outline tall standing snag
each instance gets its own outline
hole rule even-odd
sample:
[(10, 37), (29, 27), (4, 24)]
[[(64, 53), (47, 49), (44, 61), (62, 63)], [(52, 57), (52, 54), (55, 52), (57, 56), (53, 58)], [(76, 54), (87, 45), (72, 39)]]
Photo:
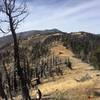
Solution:
[(5, 93), (4, 88), (2, 84), (2, 73), (0, 72), (0, 100), (1, 100), (1, 98), (7, 100), (7, 97)]
[[(14, 65), (17, 69), (19, 77), (20, 77), (22, 89), (22, 93), (24, 94), (24, 98), (27, 100), (30, 100), (29, 92), (28, 90), (26, 81), (25, 81), (23, 72), (20, 65), (19, 50), (18, 43), (17, 39), (16, 30), (17, 29), (19, 24), (26, 18), (28, 14), (26, 10), (25, 0), (23, 0), (21, 3), (21, 0), (20, 1), (16, 0), (0, 0), (0, 11), (1, 17), (0, 15), (1, 20), (0, 18), (0, 26), (3, 26), (1, 27), (0, 27), (0, 31), (4, 33), (6, 33), (11, 32), (13, 37), (14, 43)], [(9, 24), (6, 25), (7, 29), (5, 31), (4, 25), (1, 24), (4, 23), (2, 24), (7, 23)], [(2, 17), (3, 15), (3, 18), (1, 18)]]

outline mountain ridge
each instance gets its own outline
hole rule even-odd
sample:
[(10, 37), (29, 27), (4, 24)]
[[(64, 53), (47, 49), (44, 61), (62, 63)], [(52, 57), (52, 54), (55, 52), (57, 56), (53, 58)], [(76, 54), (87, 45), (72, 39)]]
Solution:
[[(86, 35), (100, 36), (100, 34), (93, 34), (94, 33), (84, 32), (84, 31), (79, 31), (79, 32), (70, 32), (70, 33), (64, 32), (57, 29), (46, 29), (46, 30), (30, 30), (30, 31), (20, 32), (20, 33), (17, 33), (18, 38), (25, 39), (32, 36), (32, 35), (37, 35), (37, 34), (40, 34), (41, 35), (55, 34), (55, 33), (65, 33), (65, 34), (71, 34), (71, 35), (80, 35), (80, 34), (78, 34), (78, 33), (81, 33), (81, 36), (82, 34), (84, 35), (85, 33)], [(7, 45), (13, 42), (13, 38), (12, 38), (12, 35), (7, 35), (7, 36), (0, 37), (0, 48), (5, 47)], [(76, 33), (77, 33), (77, 34)]]
[[(34, 30), (28, 31), (17, 33), (18, 38), (25, 39), (32, 36), (32, 35), (43, 34), (41, 35), (45, 34), (56, 33), (58, 32), (63, 33), (63, 32), (57, 29), (53, 29), (49, 30)], [(0, 48), (2, 48), (2, 47), (7, 45), (5, 44), (9, 44), (13, 42), (13, 40), (12, 35), (8, 35), (6, 36), (0, 37)]]

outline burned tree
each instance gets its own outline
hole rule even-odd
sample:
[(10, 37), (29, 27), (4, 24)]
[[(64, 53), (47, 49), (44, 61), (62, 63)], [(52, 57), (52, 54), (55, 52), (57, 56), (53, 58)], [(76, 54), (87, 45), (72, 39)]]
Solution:
[(13, 100), (12, 93), (11, 94), (11, 89), (10, 78), (8, 74), (7, 69), (5, 63), (5, 61), (3, 61), (3, 64), (6, 75), (8, 84), (9, 86), (9, 92), (11, 100)]
[(4, 17), (0, 19), (0, 26), (2, 26), (2, 23), (7, 23), (8, 27), (5, 32), (5, 28), (1, 27), (0, 30), (1, 32), (6, 33), (11, 32), (13, 37), (14, 45), (14, 65), (17, 69), (18, 74), (20, 78), (21, 82), (23, 97), (28, 100), (30, 100), (29, 91), (27, 87), (27, 84), (24, 78), (24, 75), (22, 69), (20, 65), (19, 50), (18, 43), (17, 39), (16, 30), (18, 27), (18, 26), (27, 16), (28, 15), (27, 12), (25, 1), (25, 0), (19, 2), (16, 0), (0, 0), (0, 11), (1, 17), (4, 16)]
[[(4, 90), (2, 82), (2, 73), (0, 71), (0, 97), (3, 99), (7, 100), (7, 97)], [(1, 100), (1, 99), (0, 98), (0, 100)]]

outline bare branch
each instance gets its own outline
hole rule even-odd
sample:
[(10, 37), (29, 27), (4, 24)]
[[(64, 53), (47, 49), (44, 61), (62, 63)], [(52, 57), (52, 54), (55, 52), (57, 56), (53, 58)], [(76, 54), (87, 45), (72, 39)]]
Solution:
[[(14, 67), (16, 67), (18, 72), (19, 77), (20, 77), (22, 89), (22, 93), (25, 94), (26, 94), (27, 97), (23, 96), (25, 97), (22, 97), (28, 100), (31, 100), (27, 86), (26, 80), (25, 80), (24, 76), (25, 76), (22, 70), (20, 63), (19, 47), (17, 39), (16, 30), (20, 22), (22, 22), (28, 15), (26, 9), (26, 5), (23, 5), (25, 1), (26, 0), (22, 0), (24, 1), (18, 6), (15, 2), (17, 2), (17, 0), (2, 0), (3, 5), (0, 7), (0, 12), (3, 12), (1, 13), (7, 16), (5, 17), (8, 17), (9, 24), (8, 25), (8, 31), (11, 31), (13, 38), (14, 42), (13, 40), (14, 44)], [(5, 28), (6, 30), (6, 26), (4, 29), (2, 28), (0, 28), (0, 31), (3, 33), (8, 33), (4, 31)], [(7, 22), (6, 19), (4, 22)], [(3, 22), (2, 20), (0, 21)]]
[[(12, 3), (13, 6), (12, 13), (21, 12), (24, 7), (25, 9), (26, 5), (24, 3), (26, 2), (23, 0), (18, 7), (15, 7), (15, 3), (15, 2), (14, 3), (13, 5)], [(17, 1), (15, 0), (14, 0), (13, 1)], [(23, 6), (23, 4), (24, 4), (24, 5)]]
[(8, 7), (7, 0), (3, 0), (4, 5), (5, 7), (4, 6), (5, 10), (3, 11), (5, 11), (7, 15), (9, 15), (9, 11)]
[(1, 27), (0, 30), (2, 33), (6, 33)]
[(8, 31), (5, 31), (1, 28), (0, 27), (0, 31), (5, 34), (7, 34), (11, 31), (8, 29)]
[(12, 2), (12, 8), (11, 6), (12, 13), (15, 7), (16, 0), (11, 0)]
[[(5, 15), (6, 13), (9, 18), (9, 14), (12, 20), (12, 24), (15, 26), (13, 26), (15, 30), (16, 30), (20, 22), (22, 22), (28, 15), (26, 8), (27, 8), (24, 0), (22, 0), (22, 1), (18, 7), (16, 7), (15, 2), (16, 4), (16, 0), (1, 0), (3, 1), (3, 5), (1, 7), (0, 5), (1, 12), (5, 13)], [(9, 20), (8, 22), (5, 18), (5, 20), (0, 20), (0, 22), (9, 23)], [(5, 32), (5, 30), (4, 32), (2, 28), (1, 30), (4, 34)]]
[[(11, 17), (15, 18), (20, 16), (26, 13), (27, 13), (26, 6), (25, 4), (23, 7), (19, 7), (19, 8), (15, 10), (19, 10), (15, 12), (18, 12), (13, 16)], [(13, 13), (14, 13), (14, 12), (13, 11)]]
[(15, 27), (13, 28), (17, 29), (17, 28), (20, 22), (21, 23), (29, 14), (28, 13), (21, 19), (16, 21), (18, 22), (14, 23)]
[(26, 12), (24, 8), (23, 11), (20, 12), (16, 15), (12, 17), (15, 18), (20, 16), (26, 13), (27, 13), (27, 10)]
[[(8, 30), (5, 31), (4, 29), (0, 27), (0, 31), (5, 34), (8, 34), (10, 31), (9, 27)], [(0, 23), (9, 23), (9, 21), (8, 20), (4, 20), (0, 19)]]
[(1, 27), (0, 30), (2, 33), (6, 33), (4, 30), (3, 31)]

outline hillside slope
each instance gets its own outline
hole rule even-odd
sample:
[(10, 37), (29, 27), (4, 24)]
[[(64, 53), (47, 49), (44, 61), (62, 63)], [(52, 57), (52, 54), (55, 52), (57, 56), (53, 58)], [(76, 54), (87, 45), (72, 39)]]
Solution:
[[(53, 76), (50, 76), (48, 73), (49, 72), (51, 73), (53, 73), (44, 69), (43, 69), (47, 74), (48, 77), (45, 80), (45, 77), (41, 77), (42, 81), (42, 84), (38, 86), (42, 92), (43, 96), (43, 98), (53, 98), (50, 100), (67, 100), (65, 99), (72, 100), (88, 100), (88, 97), (92, 94), (95, 89), (96, 88), (100, 88), (100, 84), (99, 86), (100, 80), (100, 71), (94, 70), (92, 65), (90, 65), (92, 60), (88, 58), (91, 58), (93, 55), (95, 59), (93, 59), (97, 65), (97, 61), (99, 65), (100, 56), (98, 56), (100, 53), (100, 44), (99, 46), (100, 41), (100, 37), (92, 34), (81, 32), (83, 33), (73, 33), (69, 34), (56, 30), (47, 30), (43, 31), (34, 31), (36, 32), (31, 31), (29, 35), (27, 31), (24, 35), (22, 34), (20, 35), (23, 37), (19, 40), (20, 46), (19, 44), (20, 52), (20, 60), (24, 65), (23, 61), (30, 61), (25, 63), (29, 63), (30, 68), (34, 71), (32, 78), (34, 78), (35, 74), (37, 74), (35, 70), (35, 67), (41, 67), (41, 62), (43, 63), (47, 62), (50, 68), (52, 65), (52, 70), (57, 69), (58, 65), (62, 71), (63, 71), (63, 75), (56, 76), (58, 75), (55, 72)], [(9, 39), (5, 42), (3, 41), (5, 41), (7, 37), (0, 39), (1, 40), (0, 45), (1, 46), (0, 53), (2, 57), (3, 51), (5, 51), (4, 54), (8, 53), (10, 54), (6, 56), (10, 58), (10, 62), (8, 63), (12, 64), (13, 59), (13, 47), (12, 38), (10, 43), (9, 41), (8, 43)], [(72, 62), (72, 66), (73, 70), (71, 70), (64, 64), (66, 59), (68, 59)], [(31, 95), (34, 95), (35, 94), (33, 89), (31, 90), (30, 91)], [(94, 100), (99, 100), (98, 98), (93, 96)], [(53, 63), (57, 63), (56, 62), (60, 65), (53, 64)], [(84, 62), (88, 62), (89, 64), (88, 64)], [(18, 99), (19, 100), (20, 100), (19, 96)], [(2, 69), (1, 72), (3, 73)], [(13, 67), (12, 65), (10, 66), (12, 67)], [(5, 43), (7, 42), (8, 44)], [(33, 63), (35, 62), (36, 64)], [(10, 67), (8, 68), (11, 69)]]
[[(73, 58), (74, 54), (71, 51), (67, 49), (63, 46), (60, 44), (55, 46), (50, 50), (53, 52), (53, 53), (63, 59), (64, 57), (64, 59), (68, 57), (70, 58), (73, 66), (73, 70), (66, 70), (64, 71), (64, 75), (60, 77), (55, 76), (53, 79), (49, 79), (44, 81), (42, 85), (39, 86), (40, 90), (42, 91), (43, 95), (49, 95), (50, 98), (59, 95), (59, 93), (65, 93), (66, 91), (70, 93), (71, 92), (69, 91), (74, 89), (75, 94), (74, 96), (77, 95), (75, 96), (84, 95), (84, 98), (87, 98), (87, 99), (82, 99), (78, 98), (77, 100), (86, 100), (89, 98), (87, 97), (91, 94), (86, 94), (88, 89), (89, 90), (90, 90), (97, 87), (100, 88), (99, 81), (100, 83), (100, 80), (96, 74), (99, 74), (99, 71), (93, 70), (93, 67), (88, 64), (81, 61), (81, 60), (74, 57)], [(75, 80), (80, 79), (86, 75), (87, 73), (91, 78), (92, 79), (88, 79), (83, 82), (79, 82)], [(72, 96), (73, 92), (71, 91), (72, 95), (71, 93), (70, 95), (72, 99), (68, 99), (69, 100), (76, 100), (75, 97)], [(64, 100), (67, 100), (68, 97), (69, 96), (65, 95), (66, 99)], [(100, 100), (100, 98), (96, 99), (92, 99), (95, 100)], [(44, 96), (44, 98), (48, 97), (49, 96)], [(62, 54), (59, 54), (59, 52), (62, 52)], [(34, 94), (34, 91), (31, 93)], [(75, 91), (78, 91), (77, 94)], [(98, 79), (98, 83), (96, 83), (97, 81)], [(54, 100), (56, 99), (52, 99), (50, 100)], [(89, 91), (92, 92), (94, 91)], [(61, 100), (60, 98), (59, 100)]]

